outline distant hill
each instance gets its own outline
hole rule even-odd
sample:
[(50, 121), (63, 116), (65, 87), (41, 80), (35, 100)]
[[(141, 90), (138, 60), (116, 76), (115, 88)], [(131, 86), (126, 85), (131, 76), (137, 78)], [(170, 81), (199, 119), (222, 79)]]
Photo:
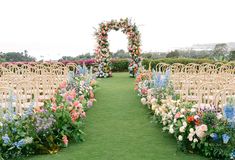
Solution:
[[(210, 43), (206, 44), (196, 44), (192, 45), (191, 49), (198, 50), (213, 50), (215, 46), (217, 43)], [(231, 42), (227, 43), (228, 46), (230, 50), (235, 50), (235, 42)]]

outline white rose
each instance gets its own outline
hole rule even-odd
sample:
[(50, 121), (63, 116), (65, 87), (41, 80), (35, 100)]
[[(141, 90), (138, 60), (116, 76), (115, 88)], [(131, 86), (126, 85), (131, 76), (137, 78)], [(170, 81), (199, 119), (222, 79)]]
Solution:
[(182, 141), (183, 140), (183, 136), (179, 135), (178, 138), (179, 141)]
[(151, 104), (155, 104), (156, 103), (156, 99), (154, 98), (152, 99), (151, 100)]
[(223, 115), (221, 113), (217, 113), (217, 119), (219, 120), (223, 118)]
[(188, 141), (193, 141), (193, 137), (194, 135), (190, 133), (187, 138), (190, 140)]
[(191, 127), (189, 131), (191, 132), (189, 133), (194, 133), (194, 129), (192, 128)]
[(185, 109), (183, 107), (180, 112), (183, 113), (185, 112)]
[(184, 132), (185, 132), (185, 127), (183, 126), (181, 127), (179, 128), (181, 129), (179, 129), (181, 133)]
[(146, 105), (146, 98), (141, 98), (141, 103), (144, 105)]
[(152, 105), (152, 107), (151, 107), (153, 111), (155, 111), (157, 107), (157, 105)]
[(195, 108), (191, 108), (191, 112), (193, 113), (197, 111), (196, 110)]
[(198, 142), (198, 139), (196, 138), (194, 138), (193, 142), (196, 143)]
[(185, 127), (187, 127), (187, 124), (184, 120), (183, 125)]
[(174, 129), (172, 128), (170, 128), (169, 131), (170, 134), (173, 134), (174, 133)]

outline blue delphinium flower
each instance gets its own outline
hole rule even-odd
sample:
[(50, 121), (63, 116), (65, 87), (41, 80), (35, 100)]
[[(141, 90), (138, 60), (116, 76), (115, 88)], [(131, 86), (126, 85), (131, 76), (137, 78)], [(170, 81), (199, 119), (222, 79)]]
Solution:
[(10, 143), (10, 139), (8, 135), (6, 133), (3, 137), (2, 135), (2, 139), (4, 143), (5, 145), (6, 143), (6, 145)]
[(171, 70), (167, 69), (165, 74), (162, 80), (162, 87), (166, 87), (168, 84), (170, 76), (170, 71)]
[(25, 143), (24, 139), (19, 140), (21, 141), (15, 142), (12, 144), (19, 149), (24, 145), (25, 145)]
[(219, 134), (213, 133), (209, 136), (212, 137), (213, 141), (218, 141), (219, 138), (218, 135)]
[(228, 134), (224, 134), (222, 135), (223, 143), (226, 144), (227, 144), (230, 139), (230, 136)]

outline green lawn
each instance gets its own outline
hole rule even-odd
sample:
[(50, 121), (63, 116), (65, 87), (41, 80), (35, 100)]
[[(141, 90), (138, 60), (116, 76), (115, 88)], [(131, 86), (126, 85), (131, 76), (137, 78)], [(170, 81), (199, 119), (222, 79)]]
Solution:
[(116, 73), (113, 78), (99, 80), (99, 88), (96, 93), (97, 101), (92, 109), (89, 110), (87, 114), (86, 127), (85, 131), (86, 133), (86, 141), (78, 144), (73, 144), (54, 155), (45, 155), (29, 157), (30, 160), (108, 160), (202, 160), (203, 158), (197, 155), (185, 154), (177, 150), (176, 142), (170, 135), (163, 133), (161, 127), (150, 123), (150, 118), (148, 109), (142, 106), (139, 99), (134, 90), (134, 79), (128, 77), (128, 73)]

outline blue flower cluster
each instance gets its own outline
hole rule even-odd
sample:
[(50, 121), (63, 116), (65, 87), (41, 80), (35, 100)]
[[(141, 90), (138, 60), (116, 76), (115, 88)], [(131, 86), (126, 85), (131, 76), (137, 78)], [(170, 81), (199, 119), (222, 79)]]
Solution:
[(14, 146), (19, 149), (23, 146), (25, 145), (25, 143), (24, 139), (19, 140), (21, 141), (15, 142), (13, 144)]
[[(227, 144), (229, 141), (231, 137), (229, 135), (225, 133), (225, 134), (222, 135), (222, 139), (224, 144)], [(212, 141), (216, 141), (215, 142), (219, 140), (219, 137), (217, 133), (213, 133), (209, 136), (214, 140)]]
[(157, 72), (153, 69), (152, 73), (154, 74), (152, 76), (154, 87), (155, 88), (159, 89), (166, 88), (169, 82), (170, 76), (170, 72), (169, 68), (168, 71), (167, 69), (165, 75), (162, 75), (160, 72), (156, 73)]
[(9, 137), (6, 133), (3, 137), (2, 135), (2, 139), (5, 145), (6, 144), (7, 145), (11, 142)]
[(78, 65), (76, 68), (76, 74), (81, 75), (87, 75), (88, 74), (88, 70), (86, 66), (85, 65), (84, 63), (83, 66)]

